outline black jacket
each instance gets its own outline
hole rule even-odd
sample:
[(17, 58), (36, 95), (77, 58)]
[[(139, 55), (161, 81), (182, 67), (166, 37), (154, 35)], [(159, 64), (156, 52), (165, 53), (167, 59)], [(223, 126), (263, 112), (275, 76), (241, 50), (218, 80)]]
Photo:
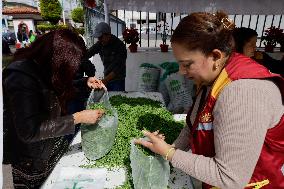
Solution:
[[(85, 58), (81, 60), (81, 63), (78, 70), (75, 75), (75, 77), (73, 81), (73, 84), (76, 89), (75, 97), (73, 98), (78, 99), (83, 99), (88, 98), (91, 91), (91, 90), (87, 85), (87, 84), (88, 77), (92, 77), (95, 76), (96, 70), (95, 66), (91, 63), (91, 61), (86, 58)], [(84, 77), (84, 73), (85, 73), (87, 77)]]
[(10, 64), (3, 72), (3, 90), (4, 110), (3, 115), (4, 145), (4, 159), (3, 163), (12, 163), (12, 166), (16, 166), (29, 172), (43, 172), (55, 165), (55, 164), (68, 147), (68, 144), (62, 136), (74, 133), (74, 121), (72, 115), (62, 116), (58, 100), (53, 90), (45, 83), (38, 65), (32, 61), (19, 61)]
[(93, 45), (90, 49), (88, 49), (86, 57), (90, 58), (96, 54), (99, 54), (103, 63), (104, 67), (104, 75), (105, 77), (112, 72), (114, 72), (115, 76), (116, 77), (112, 80), (121, 80), (125, 79), (126, 75), (126, 64), (127, 52), (125, 44), (118, 38), (116, 36), (112, 35), (111, 36), (111, 41), (106, 45), (105, 46), (99, 41)]

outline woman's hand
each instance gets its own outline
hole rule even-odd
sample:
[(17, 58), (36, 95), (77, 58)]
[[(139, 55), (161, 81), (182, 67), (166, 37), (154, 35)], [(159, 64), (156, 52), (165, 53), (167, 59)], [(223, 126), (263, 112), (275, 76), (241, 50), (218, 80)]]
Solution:
[(161, 133), (160, 134), (158, 129), (157, 131), (153, 132), (154, 135), (163, 140), (165, 140), (165, 135)]
[(73, 114), (74, 120), (74, 124), (82, 123), (89, 124), (93, 124), (100, 120), (101, 117), (103, 116), (104, 112), (103, 110), (82, 110), (84, 111), (77, 112)]
[(100, 89), (104, 88), (106, 91), (106, 88), (102, 81), (98, 79), (95, 77), (89, 77), (87, 83), (88, 87), (94, 89)]
[[(159, 135), (157, 131), (152, 133), (147, 131), (142, 131), (145, 136), (149, 138), (149, 141), (144, 140), (140, 139), (136, 139), (134, 142), (136, 143), (134, 144), (139, 144), (144, 146), (144, 147), (148, 148), (153, 152), (159, 154), (164, 157), (165, 157), (171, 148), (173, 148), (173, 146), (169, 144), (167, 144), (164, 140), (164, 136), (160, 135)], [(171, 152), (167, 158), (168, 160), (172, 160), (171, 159), (173, 155), (175, 150), (172, 150)]]

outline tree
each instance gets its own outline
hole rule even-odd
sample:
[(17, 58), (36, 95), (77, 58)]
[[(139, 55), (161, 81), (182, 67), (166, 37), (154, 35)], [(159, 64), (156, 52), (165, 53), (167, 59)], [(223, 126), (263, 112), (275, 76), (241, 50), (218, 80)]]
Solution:
[(82, 7), (77, 7), (79, 8), (75, 8), (73, 11), (72, 9), (71, 16), (73, 21), (79, 23), (84, 23), (84, 12)]
[(58, 0), (40, 0), (40, 3), (41, 15), (44, 20), (48, 20), (51, 24), (57, 24), (61, 17), (62, 9), (62, 8)]

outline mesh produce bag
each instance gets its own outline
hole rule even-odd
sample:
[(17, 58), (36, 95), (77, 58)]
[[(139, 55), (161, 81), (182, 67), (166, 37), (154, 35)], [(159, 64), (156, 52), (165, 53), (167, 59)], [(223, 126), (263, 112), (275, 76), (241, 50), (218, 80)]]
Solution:
[(169, 162), (163, 159), (160, 155), (154, 156), (148, 156), (143, 153), (134, 143), (132, 140), (131, 145), (131, 149), (130, 156), (133, 182), (134, 186), (135, 189), (166, 189), (168, 185), (168, 182), (170, 173), (170, 169)]
[(85, 154), (88, 159), (95, 160), (100, 158), (107, 154), (111, 149), (114, 143), (115, 137), (117, 131), (118, 125), (118, 115), (116, 109), (111, 106), (109, 99), (108, 93), (101, 90), (99, 91), (95, 91), (93, 90), (90, 95), (87, 104), (87, 109), (90, 109), (91, 106), (97, 103), (101, 103), (105, 109), (105, 113), (99, 121), (95, 124), (84, 124), (81, 126), (82, 144), (82, 148)]

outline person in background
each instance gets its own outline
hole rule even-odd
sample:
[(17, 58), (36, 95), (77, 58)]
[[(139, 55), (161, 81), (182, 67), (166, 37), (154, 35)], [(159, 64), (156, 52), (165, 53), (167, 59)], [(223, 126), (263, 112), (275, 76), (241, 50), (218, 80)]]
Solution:
[(232, 31), (235, 25), (228, 18), (226, 14), (219, 12), (215, 14), (199, 12), (191, 14), (182, 19), (173, 33), (171, 40), (174, 55), (180, 66), (180, 73), (194, 80), (199, 87), (196, 98), (191, 109), (188, 114), (186, 120), (187, 124), (173, 144), (167, 144), (162, 135), (157, 132), (142, 131), (150, 140), (135, 139), (137, 144), (141, 144), (156, 153), (161, 155), (175, 167), (203, 182), (203, 189), (222, 188), (238, 189), (243, 188), (264, 188), (269, 189), (284, 188), (283, 170), (284, 160), (283, 154), (284, 150), (284, 80), (280, 75), (270, 73), (268, 69), (244, 55), (233, 52), (233, 44)]
[[(42, 36), (35, 41), (28, 47), (24, 49), (19, 49), (15, 54), (14, 61), (3, 70), (3, 100), (4, 104), (3, 119), (4, 141), (4, 164), (10, 163), (12, 167), (13, 181), (15, 189), (22, 188), (37, 189), (42, 185), (68, 147), (68, 142), (64, 136), (70, 134), (74, 133), (75, 125), (81, 123), (92, 124), (97, 122), (104, 113), (102, 110), (85, 110), (70, 114), (67, 113), (67, 103), (73, 96), (75, 92), (75, 88), (72, 82), (81, 63), (81, 59), (86, 52), (86, 48), (82, 39), (75, 33), (66, 29), (49, 32), (49, 33)], [(91, 88), (101, 89), (103, 86), (102, 82), (94, 77), (90, 77), (85, 80), (85, 85)]]
[(73, 82), (73, 84), (76, 89), (76, 90), (73, 100), (72, 98), (72, 103), (68, 105), (68, 110), (71, 114), (72, 113), (85, 109), (85, 104), (89, 95), (91, 91), (91, 89), (87, 86), (85, 84), (88, 78), (91, 77), (95, 77), (96, 70), (94, 65), (88, 60), (84, 59), (82, 59), (79, 68), (76, 73)]
[(102, 22), (97, 24), (95, 29), (93, 37), (98, 38), (98, 42), (93, 45), (88, 51), (87, 56), (88, 59), (95, 55), (95, 54), (99, 54), (103, 63), (104, 67), (104, 78), (102, 81), (106, 86), (109, 91), (125, 91), (126, 64), (127, 52), (125, 44), (119, 39), (115, 36), (111, 34), (111, 27), (106, 23)]
[(28, 40), (28, 35), (26, 33), (26, 27), (24, 26), (20, 27), (19, 26), (17, 34), (17, 38), (20, 43), (25, 42), (29, 41)]
[(30, 30), (29, 35), (29, 39), (30, 43), (34, 42), (36, 38), (36, 33), (32, 31), (34, 30)]
[(11, 64), (12, 58), (13, 60), (13, 55), (10, 48), (8, 43), (6, 39), (2, 37), (2, 69), (6, 67), (10, 62)]
[[(76, 91), (74, 97), (68, 103), (68, 112), (70, 113), (74, 113), (81, 110), (85, 109), (85, 104), (89, 95), (91, 91), (91, 89), (85, 85), (86, 81), (89, 77), (95, 77), (96, 69), (92, 62), (87, 58), (85, 53), (84, 55), (81, 59), (81, 63), (79, 67), (74, 76), (73, 83), (73, 84), (76, 89)], [(78, 33), (71, 23), (67, 22), (67, 25), (68, 29), (78, 34), (78, 35), (84, 43), (86, 45), (85, 41), (82, 35)]]
[[(67, 109), (69, 114), (72, 114), (79, 111), (86, 109), (86, 103), (91, 91), (89, 87), (85, 85), (86, 82), (89, 77), (95, 77), (96, 69), (89, 59), (85, 58), (85, 54), (81, 59), (81, 63), (78, 70), (77, 71), (73, 80), (73, 86), (76, 88), (75, 93), (73, 97), (67, 104)], [(66, 137), (70, 143), (72, 140), (79, 130), (80, 128), (80, 124), (75, 125), (75, 130), (74, 134), (68, 135)], [(83, 36), (77, 32), (75, 28), (68, 22), (67, 25), (68, 29), (78, 34), (81, 39), (83, 40), (85, 45), (86, 45), (85, 41)]]
[[(69, 114), (72, 114), (82, 110), (86, 109), (86, 104), (91, 91), (91, 88), (90, 88), (85, 84), (89, 77), (95, 77), (96, 70), (94, 65), (92, 64), (90, 60), (85, 60), (87, 59), (82, 58), (81, 63), (78, 70), (77, 71), (73, 80), (73, 85), (76, 89), (72, 99), (69, 100), (67, 104), (67, 110)], [(66, 136), (67, 140), (71, 143), (73, 139), (79, 130), (80, 128), (80, 124), (75, 125), (75, 132), (72, 134)]]
[(258, 35), (256, 31), (250, 28), (240, 27), (242, 28), (235, 28), (233, 32), (233, 35), (235, 43), (235, 51), (243, 54), (254, 59), (255, 60), (259, 63), (263, 65), (271, 71), (271, 72), (281, 74), (283, 77), (284, 73), (284, 56), (282, 60), (276, 60), (271, 57), (266, 53), (264, 52), (256, 51), (256, 47), (257, 37)]
[(36, 33), (35, 31), (37, 38), (41, 36), (43, 33), (42, 31), (38, 30), (36, 30)]
[(2, 37), (2, 54), (5, 55), (10, 55), (12, 53), (8, 43), (6, 39)]

